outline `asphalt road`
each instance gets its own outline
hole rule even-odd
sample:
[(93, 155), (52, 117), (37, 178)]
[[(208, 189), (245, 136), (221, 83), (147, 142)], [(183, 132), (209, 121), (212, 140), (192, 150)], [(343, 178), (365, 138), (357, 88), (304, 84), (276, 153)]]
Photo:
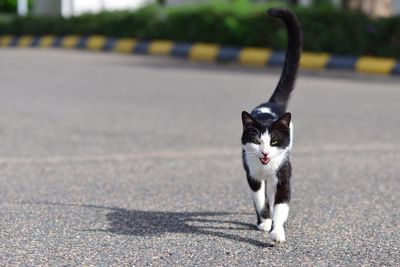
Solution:
[(158, 58), (56, 50), (0, 49), (0, 265), (57, 265), (254, 266), (260, 265), (313, 266), (398, 266), (400, 259), (400, 176), (400, 91), (400, 78), (383, 78), (347, 75), (345, 79), (325, 75), (301, 74), (290, 105), (295, 127), (295, 141), (292, 156), (294, 170), (291, 208), (285, 245), (274, 246), (264, 232), (256, 231), (254, 225), (256, 219), (240, 160), (241, 111), (250, 109), (269, 97), (278, 79), (278, 70), (247, 70), (236, 67), (217, 67), (207, 64), (194, 64)]

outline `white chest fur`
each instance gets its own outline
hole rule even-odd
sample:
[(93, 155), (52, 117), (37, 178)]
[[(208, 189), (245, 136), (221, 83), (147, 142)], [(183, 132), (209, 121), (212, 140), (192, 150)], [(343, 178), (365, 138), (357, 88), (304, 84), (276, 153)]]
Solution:
[(272, 212), (274, 204), (276, 190), (276, 186), (278, 182), (278, 179), (276, 175), (276, 172), (285, 159), (284, 157), (277, 159), (278, 158), (273, 159), (266, 165), (261, 164), (259, 158), (251, 156), (246, 157), (246, 162), (248, 166), (250, 174), (252, 178), (261, 181), (265, 181), (266, 187), (266, 193), (270, 207), (270, 211)]
[(252, 155), (245, 155), (245, 159), (249, 169), (250, 174), (253, 179), (260, 180), (268, 180), (274, 177), (276, 177), (276, 172), (283, 163), (284, 162), (286, 157), (286, 153), (281, 155), (277, 156), (270, 160), (270, 162), (266, 165), (261, 164), (260, 159), (259, 157)]

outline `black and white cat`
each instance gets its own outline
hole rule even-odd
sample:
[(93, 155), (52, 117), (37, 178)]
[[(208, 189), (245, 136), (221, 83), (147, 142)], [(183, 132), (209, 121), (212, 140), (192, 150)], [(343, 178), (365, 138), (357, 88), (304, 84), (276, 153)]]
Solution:
[(280, 243), (285, 241), (284, 224), (288, 218), (290, 195), (290, 179), (292, 170), (289, 158), (289, 153), (292, 147), (293, 127), (291, 120), (291, 114), (286, 112), (288, 102), (290, 94), (294, 88), (302, 47), (302, 33), (300, 25), (295, 15), (286, 9), (269, 9), (269, 15), (280, 18), (285, 22), (288, 33), (288, 46), (283, 70), (278, 84), (269, 101), (258, 106), (249, 113), (242, 111), (243, 134), (241, 138), (243, 162), (257, 215), (257, 225), (258, 229), (269, 232), (270, 239)]

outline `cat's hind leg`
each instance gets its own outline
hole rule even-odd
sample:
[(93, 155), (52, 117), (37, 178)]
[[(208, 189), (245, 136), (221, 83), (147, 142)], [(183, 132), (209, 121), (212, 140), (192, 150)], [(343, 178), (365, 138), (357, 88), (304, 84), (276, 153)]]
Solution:
[(248, 177), (248, 182), (251, 189), (251, 194), (252, 198), (255, 208), (257, 216), (257, 228), (260, 230), (269, 232), (271, 230), (272, 222), (270, 214), (269, 205), (266, 198), (265, 193), (265, 181), (260, 181), (253, 179), (250, 177)]

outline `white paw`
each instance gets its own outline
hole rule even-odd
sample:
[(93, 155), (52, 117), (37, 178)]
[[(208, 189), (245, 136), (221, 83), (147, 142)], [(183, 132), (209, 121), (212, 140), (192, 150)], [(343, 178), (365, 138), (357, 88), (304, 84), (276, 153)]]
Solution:
[(282, 243), (285, 242), (285, 235), (284, 228), (282, 227), (274, 227), (273, 231), (270, 232), (269, 237), (274, 241), (278, 243)]
[(266, 220), (261, 223), (262, 224), (257, 225), (257, 228), (262, 231), (267, 231), (268, 233), (271, 229), (272, 221), (271, 219), (266, 219)]

